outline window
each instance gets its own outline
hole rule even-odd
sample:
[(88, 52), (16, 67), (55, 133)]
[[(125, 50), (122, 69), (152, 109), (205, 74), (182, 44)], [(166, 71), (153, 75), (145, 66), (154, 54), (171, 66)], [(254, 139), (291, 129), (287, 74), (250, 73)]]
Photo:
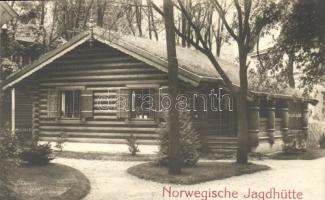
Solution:
[(62, 91), (61, 96), (61, 116), (65, 118), (79, 118), (80, 116), (80, 94), (81, 94), (79, 90), (73, 90), (69, 91)]
[(146, 120), (147, 119), (153, 119), (154, 117), (153, 95), (153, 89), (145, 88), (147, 89), (132, 89), (130, 90), (131, 102), (131, 118), (134, 119)]

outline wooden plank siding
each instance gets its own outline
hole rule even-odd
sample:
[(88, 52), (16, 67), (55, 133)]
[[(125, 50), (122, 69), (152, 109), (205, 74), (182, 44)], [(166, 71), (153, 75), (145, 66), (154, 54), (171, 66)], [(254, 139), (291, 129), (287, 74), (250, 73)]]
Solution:
[[(50, 65), (29, 77), (27, 81), (36, 81), (31, 83), (34, 87), (31, 92), (34, 96), (31, 108), (34, 112), (33, 121), (33, 127), (35, 130), (35, 134), (39, 135), (41, 140), (54, 140), (63, 133), (68, 137), (68, 141), (79, 142), (94, 142), (125, 143), (127, 137), (132, 134), (138, 138), (140, 143), (156, 143), (157, 136), (156, 131), (157, 125), (155, 121), (128, 122), (117, 118), (116, 114), (117, 110), (115, 105), (119, 88), (129, 86), (136, 84), (148, 84), (167, 85), (167, 75), (159, 70), (105, 45), (105, 46), (96, 42), (92, 48), (86, 43), (72, 51)], [(48, 118), (48, 90), (64, 87), (74, 87), (74, 86), (93, 91), (94, 96), (93, 105), (93, 117), (84, 121), (77, 119), (62, 119), (57, 120)], [(26, 80), (24, 80), (21, 85), (25, 85)], [(109, 96), (107, 94), (109, 89)]]
[(17, 88), (16, 89), (16, 111), (15, 115), (16, 123), (16, 132), (31, 132), (32, 128), (32, 100), (31, 96), (33, 96), (28, 91), (32, 91), (30, 87), (26, 88), (19, 87)]

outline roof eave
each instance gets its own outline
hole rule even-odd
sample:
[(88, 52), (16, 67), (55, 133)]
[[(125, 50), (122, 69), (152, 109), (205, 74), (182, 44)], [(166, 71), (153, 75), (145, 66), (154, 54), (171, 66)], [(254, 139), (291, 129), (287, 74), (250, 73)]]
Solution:
[(16, 11), (9, 5), (8, 4), (7, 2), (0, 2), (0, 4), (7, 12), (12, 18), (18, 17), (18, 15)]
[(91, 35), (90, 36), (89, 32), (84, 32), (86, 33), (82, 34), (74, 41), (69, 44), (66, 43), (64, 48), (59, 48), (52, 51), (54, 52), (49, 52), (48, 55), (45, 55), (45, 58), (40, 57), (39, 59), (35, 61), (31, 64), (16, 72), (10, 75), (3, 83), (2, 89), (5, 90), (9, 88), (14, 86), (16, 84), (21, 81), (35, 72), (41, 69), (47, 65), (53, 62), (60, 57), (71, 51), (86, 41), (90, 39)]
[(264, 92), (260, 92), (252, 91), (253, 94), (255, 94), (260, 97), (272, 97), (272, 98), (292, 100), (292, 99), (294, 100), (307, 102), (313, 105), (315, 105), (319, 102), (317, 101), (319, 100), (311, 98), (307, 97), (299, 97), (291, 95), (279, 94), (275, 94)]

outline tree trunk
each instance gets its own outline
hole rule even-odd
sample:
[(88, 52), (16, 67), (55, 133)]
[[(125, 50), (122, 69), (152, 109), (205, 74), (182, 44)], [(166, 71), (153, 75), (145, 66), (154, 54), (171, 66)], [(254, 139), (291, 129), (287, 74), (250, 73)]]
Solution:
[(181, 172), (180, 152), (179, 145), (179, 119), (178, 112), (175, 108), (175, 100), (178, 93), (178, 64), (176, 54), (175, 34), (174, 25), (174, 18), (173, 5), (172, 0), (164, 0), (164, 11), (165, 19), (166, 39), (167, 46), (168, 66), (168, 79), (169, 89), (168, 93), (172, 99), (171, 109), (169, 112), (168, 121), (169, 119), (168, 136), (168, 170), (169, 174), (174, 175), (180, 174)]
[(222, 42), (222, 38), (221, 33), (223, 28), (223, 24), (221, 24), (222, 22), (221, 23), (221, 19), (219, 16), (218, 21), (217, 34), (215, 35), (216, 49), (216, 56), (219, 57), (220, 57), (221, 49)]
[(152, 37), (152, 29), (151, 20), (151, 16), (150, 7), (151, 7), (148, 2), (147, 0), (148, 10), (147, 14), (148, 18), (148, 26), (149, 38), (151, 41)]
[(135, 0), (136, 4), (135, 2), (135, 7), (136, 23), (138, 28), (139, 36), (142, 37), (142, 4), (140, 0), (140, 2), (136, 1)]
[(131, 31), (134, 36), (136, 36), (136, 31), (134, 29), (132, 21), (133, 23), (133, 15), (134, 17), (133, 12), (132, 6), (129, 6), (129, 7), (126, 12), (127, 12), (126, 14), (126, 18), (129, 25)]
[(39, 30), (42, 31), (42, 37), (43, 35), (42, 41), (43, 39), (42, 44), (42, 53), (45, 53), (46, 49), (45, 51), (46, 47), (46, 31), (44, 26), (45, 14), (45, 1), (42, 1), (41, 14), (41, 19), (40, 23)]
[(103, 27), (104, 23), (104, 18), (106, 7), (106, 3), (107, 3), (105, 0), (103, 4), (101, 4), (98, 0), (97, 2), (97, 24), (99, 27)]
[(98, 7), (97, 10), (97, 24), (99, 27), (103, 27), (103, 22), (104, 12), (104, 8)]
[[(187, 22), (186, 18), (182, 12), (181, 17), (181, 30), (182, 34), (186, 35), (187, 31)], [(182, 47), (186, 47), (187, 43), (186, 45), (187, 41), (186, 38), (182, 37), (181, 40), (182, 40), (181, 44), (182, 42)], [(185, 0), (185, 2), (184, 1), (184, 0), (183, 1), (183, 3), (187, 8), (187, 2), (186, 2), (188, 0)]]
[[(79, 23), (81, 12), (81, 10), (83, 2), (84, 1), (80, 0), (78, 1), (78, 5), (77, 14), (74, 27), (77, 28), (79, 28)], [(57, 5), (57, 2), (56, 3)]]
[(247, 54), (245, 53), (244, 46), (239, 44), (239, 48), (240, 70), (239, 74), (240, 78), (240, 90), (238, 94), (236, 95), (237, 97), (237, 125), (238, 125), (237, 129), (238, 141), (237, 162), (241, 164), (247, 164), (248, 160), (249, 147), (248, 134), (248, 105), (247, 98), (248, 90), (247, 69), (246, 62)]
[(3, 129), (3, 113), (4, 115), (3, 110), (3, 94), (4, 96), (2, 89), (2, 67), (0, 64), (0, 134), (2, 129)]
[(322, 57), (320, 69), (320, 73), (324, 74), (325, 76), (325, 27), (324, 23), (325, 19), (325, 13), (324, 8), (325, 10), (325, 4), (324, 0), (318, 0), (318, 6), (319, 10), (318, 10), (320, 26), (319, 35), (319, 40), (321, 56)]
[(236, 95), (237, 97), (237, 124), (238, 145), (237, 156), (237, 162), (243, 164), (247, 164), (248, 160), (247, 156), (249, 151), (248, 144), (248, 128), (247, 117), (248, 109), (247, 111), (248, 106), (247, 97), (244, 91), (241, 91), (240, 93)]
[[(192, 31), (190, 23), (189, 23), (187, 19), (187, 26), (186, 24), (187, 30), (187, 37), (192, 39)], [(187, 3), (187, 7), (186, 7), (187, 9), (189, 14), (191, 14), (192, 4), (192, 0), (188, 0)], [(190, 42), (187, 42), (187, 47), (190, 48), (191, 46)]]
[(44, 28), (45, 13), (45, 3), (46, 2), (42, 1), (41, 8), (41, 14), (40, 19), (41, 17), (40, 21), (39, 30), (43, 30)]
[(294, 70), (294, 53), (293, 51), (287, 56), (289, 57), (288, 60), (289, 58), (288, 63), (288, 68), (287, 73), (289, 85), (291, 88), (295, 88)]
[(151, 20), (153, 29), (155, 36), (157, 42), (158, 40), (158, 34), (154, 19), (153, 14), (152, 7), (150, 7), (151, 16)]
[(54, 3), (55, 5), (54, 6), (52, 18), (53, 22), (52, 22), (50, 31), (49, 40), (49, 46), (51, 45), (53, 37), (54, 30), (57, 19), (58, 9), (57, 11), (58, 7), (58, 2), (56, 1)]

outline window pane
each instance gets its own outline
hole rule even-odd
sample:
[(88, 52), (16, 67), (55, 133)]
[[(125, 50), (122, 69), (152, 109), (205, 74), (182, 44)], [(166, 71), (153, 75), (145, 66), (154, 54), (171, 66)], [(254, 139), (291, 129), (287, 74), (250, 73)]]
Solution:
[(69, 117), (70, 118), (72, 117), (73, 109), (73, 91), (66, 91), (65, 94), (65, 117)]
[(80, 115), (80, 91), (65, 91), (62, 98), (65, 98), (63, 99), (62, 100), (62, 105), (63, 107), (63, 104), (65, 109), (63, 113), (64, 117), (70, 118), (79, 117)]

